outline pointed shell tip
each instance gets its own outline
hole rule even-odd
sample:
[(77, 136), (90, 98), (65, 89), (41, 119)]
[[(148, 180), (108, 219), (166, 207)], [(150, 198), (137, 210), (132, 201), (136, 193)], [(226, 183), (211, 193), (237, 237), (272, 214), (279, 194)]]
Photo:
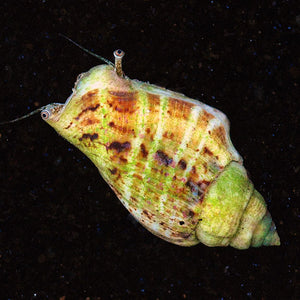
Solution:
[(272, 239), (270, 243), (270, 246), (279, 246), (281, 245), (280, 240), (280, 238), (277, 232), (278, 231), (275, 231)]

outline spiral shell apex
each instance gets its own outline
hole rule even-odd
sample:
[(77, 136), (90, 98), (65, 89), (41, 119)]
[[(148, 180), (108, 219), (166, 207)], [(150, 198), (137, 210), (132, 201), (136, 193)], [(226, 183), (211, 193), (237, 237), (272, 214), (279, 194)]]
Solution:
[(229, 245), (239, 249), (246, 249), (251, 246), (256, 247), (263, 246), (279, 245), (280, 241), (274, 225), (263, 198), (253, 187), (247, 176), (245, 169), (239, 164), (235, 162), (231, 162), (211, 185), (207, 194), (205, 195), (200, 216), (200, 221), (197, 227), (197, 236), (201, 242), (209, 246), (225, 246)]
[(240, 249), (252, 247), (279, 245), (280, 240), (263, 198), (254, 188), (242, 164), (242, 159), (231, 143), (229, 132), (229, 122), (223, 113), (198, 101), (160, 87), (130, 79), (124, 76), (121, 69), (116, 71), (112, 65), (102, 65), (93, 68), (79, 77), (72, 94), (65, 104), (53, 104), (48, 107), (53, 113), (45, 121), (54, 128), (57, 132), (87, 155), (99, 170), (103, 177), (129, 212), (145, 227), (151, 232), (164, 240), (183, 246), (190, 246), (200, 243), (210, 246), (230, 246)]

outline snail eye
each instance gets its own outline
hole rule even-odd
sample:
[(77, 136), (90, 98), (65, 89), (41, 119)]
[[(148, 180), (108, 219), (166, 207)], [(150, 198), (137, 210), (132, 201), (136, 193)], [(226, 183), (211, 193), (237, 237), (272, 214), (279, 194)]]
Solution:
[(115, 57), (119, 57), (122, 58), (124, 56), (125, 52), (123, 50), (119, 49), (117, 50), (115, 50), (114, 53)]
[(49, 118), (51, 115), (51, 111), (47, 110), (49, 109), (45, 109), (41, 111), (41, 116), (43, 120), (45, 120), (49, 119)]

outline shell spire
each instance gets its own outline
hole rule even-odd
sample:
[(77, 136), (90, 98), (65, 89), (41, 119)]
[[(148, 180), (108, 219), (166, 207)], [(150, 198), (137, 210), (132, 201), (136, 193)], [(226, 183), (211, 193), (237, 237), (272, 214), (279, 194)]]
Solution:
[(254, 247), (280, 245), (280, 241), (275, 226), (269, 213), (266, 208), (266, 204), (262, 196), (254, 189), (253, 185), (247, 176), (246, 170), (239, 164), (235, 162), (231, 162), (218, 177), (210, 187), (204, 198), (199, 224), (197, 227), (197, 237), (205, 244), (209, 246), (228, 245), (240, 249), (248, 249), (250, 246)]

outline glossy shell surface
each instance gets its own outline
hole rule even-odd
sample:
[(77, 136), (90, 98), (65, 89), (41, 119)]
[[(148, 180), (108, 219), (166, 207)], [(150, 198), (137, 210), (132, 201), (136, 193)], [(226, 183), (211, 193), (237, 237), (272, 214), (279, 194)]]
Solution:
[[(79, 76), (72, 94), (65, 104), (54, 104), (49, 106), (53, 114), (47, 121), (60, 134), (89, 157), (97, 167), (104, 178), (130, 213), (144, 226), (154, 234), (170, 242), (185, 246), (197, 244), (200, 240), (210, 246), (229, 244), (239, 227), (243, 213), (249, 205), (253, 187), (242, 167), (242, 159), (231, 143), (229, 132), (229, 123), (226, 116), (220, 111), (198, 101), (160, 87), (118, 76), (112, 66), (100, 65)], [(233, 169), (241, 173), (246, 186), (241, 195), (246, 197), (242, 205), (233, 203), (233, 212), (225, 212), (230, 206), (231, 200), (220, 204), (223, 208), (223, 215), (213, 207), (208, 192), (226, 168), (235, 164)], [(221, 241), (205, 241), (207, 233), (213, 227), (209, 219), (214, 208), (216, 221), (220, 215), (227, 223), (238, 214), (234, 229), (221, 233)], [(202, 230), (197, 229), (199, 222), (203, 222)], [(264, 205), (263, 215), (267, 212)], [(204, 233), (204, 242), (200, 239)], [(256, 225), (250, 230), (254, 232)]]

